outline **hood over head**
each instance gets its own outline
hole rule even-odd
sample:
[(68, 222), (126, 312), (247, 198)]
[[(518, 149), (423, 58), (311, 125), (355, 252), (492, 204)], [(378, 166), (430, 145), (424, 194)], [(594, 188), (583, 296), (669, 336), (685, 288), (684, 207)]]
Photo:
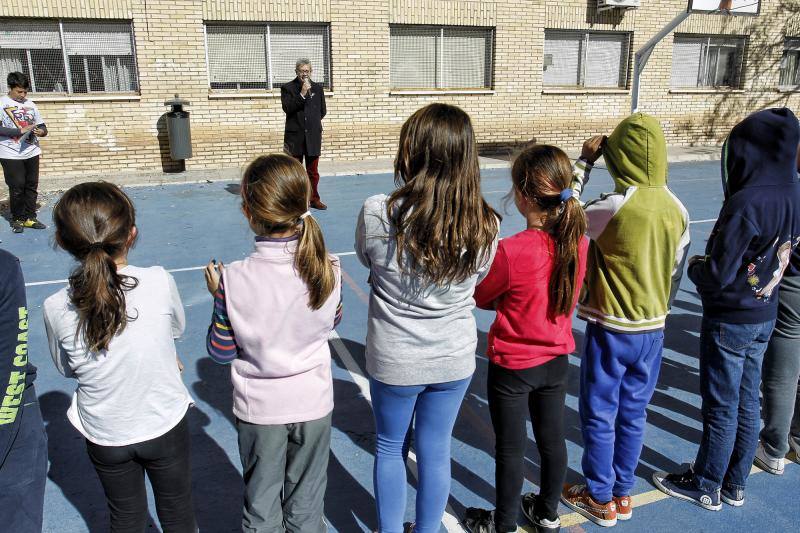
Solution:
[(615, 191), (621, 193), (631, 186), (644, 187), (664, 187), (667, 182), (667, 162), (666, 143), (659, 123), (654, 117), (641, 113), (634, 113), (618, 124), (603, 146), (603, 156), (608, 170), (615, 182)]
[(724, 143), (722, 151), (722, 180), (726, 199), (744, 188), (792, 183), (797, 181), (797, 153), (800, 140), (800, 126), (796, 117), (788, 107), (761, 110), (750, 115), (735, 126)]

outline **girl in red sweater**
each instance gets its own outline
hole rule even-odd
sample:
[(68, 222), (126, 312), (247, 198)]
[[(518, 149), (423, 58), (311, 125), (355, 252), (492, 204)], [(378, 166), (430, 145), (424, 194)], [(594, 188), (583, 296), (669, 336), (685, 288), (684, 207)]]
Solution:
[[(516, 206), (527, 221), (527, 229), (501, 241), (489, 274), (476, 288), (475, 297), (478, 308), (497, 310), (488, 337), (488, 398), (492, 422), (496, 437), (496, 511), (467, 508), (465, 524), (472, 533), (516, 532), (520, 502), (524, 513), (539, 531), (558, 531), (560, 527), (557, 508), (567, 466), (567, 455), (564, 427), (564, 406), (569, 365), (567, 356), (576, 348), (571, 328), (573, 312), (584, 277), (588, 244), (585, 215), (570, 186), (572, 179), (571, 162), (563, 151), (554, 146), (535, 145), (523, 150), (512, 167), (513, 193)], [(529, 413), (541, 461), (541, 489), (538, 495), (531, 493), (520, 496), (523, 482), (523, 462), (527, 440), (526, 420)]]

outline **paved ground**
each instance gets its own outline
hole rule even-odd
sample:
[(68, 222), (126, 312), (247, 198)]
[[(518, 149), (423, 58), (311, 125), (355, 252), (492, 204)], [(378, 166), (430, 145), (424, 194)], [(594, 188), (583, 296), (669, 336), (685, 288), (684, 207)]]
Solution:
[[(42, 191), (53, 191), (64, 190), (77, 182), (92, 179), (102, 179), (124, 185), (157, 185), (181, 183), (200, 183), (222, 181), (235, 181), (241, 178), (242, 169), (238, 167), (215, 169), (193, 170), (177, 173), (167, 173), (155, 171), (118, 172), (111, 175), (104, 173), (73, 175), (68, 176), (50, 175), (43, 176), (40, 186)], [(351, 161), (332, 160), (322, 158), (319, 164), (319, 169), (322, 176), (347, 176), (369, 174), (392, 173), (393, 158), (379, 158)], [(684, 147), (675, 146), (668, 149), (670, 162), (706, 161), (719, 158), (720, 148), (716, 146), (706, 146)], [(481, 167), (485, 169), (506, 168), (514, 147), (503, 150), (496, 150), (481, 157)], [(0, 191), (0, 198), (4, 198), (5, 191)]]
[[(173, 270), (187, 313), (187, 330), (177, 347), (187, 367), (183, 377), (197, 403), (190, 416), (196, 512), (203, 532), (237, 531), (240, 518), (241, 473), (231, 412), (231, 392), (228, 367), (216, 365), (204, 353), (204, 338), (212, 307), (199, 268), (212, 256), (229, 263), (248, 254), (253, 244), (251, 235), (239, 211), (236, 184), (223, 182), (128, 188), (136, 204), (141, 237), (129, 260), (143, 266), (158, 264)], [(776, 532), (797, 531), (800, 511), (797, 505), (800, 467), (792, 462), (782, 478), (757, 471), (748, 486), (746, 506), (713, 513), (677, 500), (663, 499), (648, 480), (653, 470), (674, 468), (693, 459), (701, 431), (698, 390), (697, 349), (701, 308), (691, 283), (685, 278), (666, 329), (665, 352), (659, 383), (648, 413), (648, 426), (634, 494), (634, 519), (616, 526), (622, 531), (637, 532), (763, 531)], [(316, 215), (323, 227), (330, 251), (341, 254), (345, 277), (345, 318), (333, 339), (335, 392), (334, 427), (325, 511), (332, 530), (347, 533), (370, 530), (376, 526), (371, 479), (374, 433), (364, 370), (364, 344), (367, 304), (366, 271), (352, 254), (353, 230), (358, 210), (367, 196), (392, 189), (391, 174), (372, 174), (323, 178), (321, 192), (330, 209)], [(2, 245), (22, 258), (31, 310), (30, 355), (39, 370), (37, 386), (49, 438), (50, 462), (46, 501), (45, 531), (56, 533), (108, 531), (108, 518), (101, 488), (86, 454), (82, 439), (64, 416), (75, 384), (57, 374), (47, 353), (41, 319), (41, 301), (60, 287), (72, 264), (67, 255), (52, 248), (52, 230), (12, 235), (4, 224), (0, 229)], [(493, 316), (490, 312), (476, 311), (479, 332), (478, 369), (461, 410), (454, 435), (450, 508), (442, 530), (459, 531), (457, 520), (466, 506), (489, 506), (493, 500), (493, 439), (486, 402), (485, 337)], [(671, 185), (692, 215), (692, 254), (702, 250), (721, 202), (718, 161), (671, 164)], [(566, 415), (570, 480), (580, 479), (581, 439), (577, 411), (579, 357), (572, 356)], [(503, 197), (509, 188), (508, 169), (485, 169), (482, 183), (487, 200), (504, 211)], [(531, 441), (525, 466), (526, 490), (535, 490), (539, 471), (539, 458)], [(562, 508), (565, 531), (600, 531)], [(587, 198), (611, 188), (607, 173), (598, 169), (589, 184)], [(501, 232), (505, 237), (524, 228), (522, 217), (510, 211), (505, 214)], [(407, 518), (414, 516), (414, 478), (411, 474)], [(584, 324), (575, 319), (574, 332), (581, 347)], [(41, 219), (50, 220), (50, 207), (43, 208)], [(54, 197), (44, 197), (47, 207)]]

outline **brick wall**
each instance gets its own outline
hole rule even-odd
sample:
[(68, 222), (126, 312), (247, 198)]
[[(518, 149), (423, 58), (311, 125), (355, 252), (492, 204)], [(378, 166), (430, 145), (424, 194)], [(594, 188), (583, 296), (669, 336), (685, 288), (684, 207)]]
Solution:
[[(151, 0), (38, 0), (4, 0), (0, 6), (0, 17), (32, 17), (133, 20), (140, 92), (129, 95), (34, 96), (52, 132), (44, 143), (43, 176), (56, 176), (175, 169), (166, 152), (163, 101), (177, 94), (190, 101), (194, 157), (186, 162), (186, 169), (211, 169), (242, 165), (255, 155), (281, 149), (284, 117), (277, 95), (215, 98), (208, 86), (203, 21), (320, 22), (330, 23), (333, 94), (329, 95), (322, 158), (354, 159), (393, 156), (400, 125), (415, 109), (435, 100), (460, 105), (472, 115), (482, 145), (511, 143), (534, 138), (573, 149), (589, 134), (609, 131), (630, 109), (630, 90), (552, 90), (542, 86), (542, 63), (545, 28), (610, 30), (632, 32), (632, 49), (636, 50), (686, 6), (686, 0), (643, 1), (638, 10), (597, 14), (594, 0), (531, 1), (501, 0)], [(759, 17), (690, 16), (676, 31), (683, 33), (745, 35), (748, 39), (744, 71), (746, 78), (743, 91), (672, 91), (669, 84), (672, 65), (672, 34), (655, 48), (642, 79), (640, 109), (661, 118), (670, 145), (717, 143), (734, 122), (753, 110), (776, 104), (800, 108), (800, 94), (776, 91), (784, 35), (800, 36), (800, 0), (764, 0)], [(391, 94), (389, 88), (389, 27), (391, 23), (489, 26), (495, 28), (494, 91), (487, 94)]]

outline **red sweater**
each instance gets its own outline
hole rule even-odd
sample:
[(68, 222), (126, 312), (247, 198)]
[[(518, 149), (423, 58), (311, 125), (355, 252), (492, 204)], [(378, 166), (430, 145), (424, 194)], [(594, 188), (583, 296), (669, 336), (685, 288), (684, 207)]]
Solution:
[(501, 241), (489, 273), (476, 288), (475, 297), (477, 306), (483, 309), (496, 309), (496, 318), (489, 331), (487, 356), (492, 363), (511, 369), (523, 369), (541, 365), (559, 356), (571, 353), (576, 348), (572, 332), (572, 313), (585, 276), (588, 239), (583, 237), (579, 245), (578, 286), (575, 292), (575, 300), (569, 314), (559, 316), (552, 320), (548, 316), (548, 284), (553, 264), (554, 240), (548, 233), (533, 229), (529, 229)]

